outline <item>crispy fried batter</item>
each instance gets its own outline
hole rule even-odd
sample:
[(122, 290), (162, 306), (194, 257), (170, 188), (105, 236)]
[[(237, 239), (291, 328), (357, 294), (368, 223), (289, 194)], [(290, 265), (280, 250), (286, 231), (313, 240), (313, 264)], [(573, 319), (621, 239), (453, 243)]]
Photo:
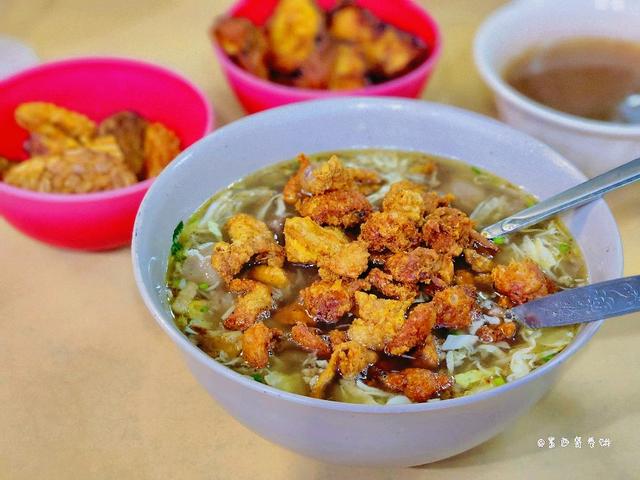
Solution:
[(294, 217), (292, 218), (287, 218), (284, 225), (285, 247), (287, 260), (293, 263), (310, 264), (317, 264), (319, 258), (332, 255), (338, 252), (341, 246), (348, 243), (348, 239), (344, 233), (336, 228), (326, 227), (322, 227), (308, 217)]
[(25, 150), (29, 153), (30, 157), (54, 155), (63, 153), (66, 150), (77, 148), (82, 146), (79, 140), (73, 139), (75, 138), (60, 135), (55, 137), (48, 136), (35, 132), (33, 132), (27, 140), (24, 145)]
[(496, 325), (483, 325), (475, 332), (482, 342), (489, 343), (493, 343), (513, 339), (517, 331), (517, 327), (515, 323), (512, 322), (508, 323), (503, 323)]
[(145, 133), (148, 122), (135, 112), (122, 111), (104, 119), (98, 126), (98, 135), (111, 135), (115, 138), (127, 164), (132, 171), (137, 175), (141, 174), (144, 164), (144, 145)]
[(436, 346), (435, 337), (429, 333), (425, 339), (423, 345), (417, 349), (414, 355), (414, 360), (412, 361), (412, 365), (419, 368), (426, 368), (432, 370), (437, 370), (439, 363), (439, 358)]
[(342, 280), (330, 281), (320, 280), (315, 282), (308, 287), (300, 291), (300, 297), (306, 310), (314, 319), (330, 323), (335, 323), (351, 310), (353, 306), (353, 293), (345, 284)]
[(228, 221), (225, 227), (232, 243), (219, 242), (215, 245), (211, 260), (212, 266), (228, 284), (253, 257), (255, 263), (266, 264), (273, 267), (282, 267), (284, 260), (283, 248), (275, 242), (274, 235), (264, 223), (247, 214), (237, 214)]
[(315, 320), (310, 316), (302, 305), (298, 303), (292, 303), (279, 308), (273, 313), (271, 317), (273, 320), (282, 324), (293, 325), (300, 323), (308, 325), (315, 325)]
[(332, 349), (334, 349), (340, 344), (349, 341), (348, 336), (346, 331), (344, 330), (332, 329), (328, 334), (330, 342)]
[(413, 285), (394, 282), (393, 277), (390, 275), (377, 268), (373, 268), (369, 273), (366, 278), (369, 283), (384, 296), (400, 300), (413, 300), (417, 294), (417, 288)]
[(442, 258), (438, 253), (433, 250), (422, 247), (418, 247), (408, 252), (398, 252), (388, 258), (385, 264), (385, 270), (392, 275), (393, 279), (398, 282), (411, 284), (424, 283), (429, 283), (434, 276), (443, 268), (443, 259), (446, 263), (447, 258)]
[(336, 190), (309, 197), (304, 197), (296, 203), (296, 208), (302, 217), (309, 217), (319, 224), (347, 228), (360, 224), (372, 210), (372, 206), (363, 194), (356, 190)]
[(422, 303), (414, 307), (409, 314), (407, 319), (386, 347), (386, 353), (393, 355), (401, 355), (407, 352), (416, 346), (423, 343), (435, 325), (436, 315), (436, 310), (433, 304), (429, 303)]
[(249, 270), (248, 274), (249, 278), (277, 288), (284, 288), (289, 284), (289, 280), (284, 269), (282, 267), (266, 265), (256, 265)]
[(469, 327), (472, 321), (473, 314), (477, 311), (475, 288), (467, 286), (462, 286), (456, 285), (435, 293), (432, 302), (436, 310), (436, 326), (452, 329), (465, 329)]
[(336, 275), (353, 279), (357, 278), (367, 269), (369, 256), (366, 243), (359, 241), (354, 241), (347, 244), (339, 245), (338, 249), (329, 255), (319, 257), (317, 262), (321, 275), (323, 270), (327, 270)]
[(411, 304), (411, 300), (405, 301), (384, 299), (380, 299), (374, 295), (359, 292), (355, 292), (356, 312), (357, 318), (353, 321), (348, 331), (349, 338), (358, 342), (367, 347), (377, 351), (383, 351), (388, 343), (397, 333), (405, 322), (405, 312)]
[(245, 360), (251, 367), (258, 368), (264, 368), (268, 366), (269, 360), (269, 356), (277, 340), (282, 334), (281, 330), (269, 328), (259, 321), (244, 331), (242, 338), (242, 355)]
[(336, 345), (330, 358), (327, 367), (319, 376), (316, 382), (311, 389), (311, 396), (317, 398), (323, 398), (327, 387), (334, 379), (337, 373), (341, 374), (343, 378), (350, 379), (354, 378), (366, 369), (377, 360), (377, 355), (357, 342), (353, 341), (348, 341)]
[(402, 393), (414, 402), (424, 402), (435, 397), (443, 391), (453, 386), (454, 382), (453, 378), (441, 373), (435, 373), (427, 369), (413, 368), (408, 368), (402, 371), (388, 373), (380, 378), (385, 388), (391, 391)]
[(518, 262), (514, 261), (510, 262), (508, 266), (500, 265), (496, 266), (492, 272), (492, 277), (495, 289), (500, 293), (506, 296), (514, 305), (518, 305), (554, 292), (557, 288), (553, 282), (545, 275), (537, 264), (529, 259)]
[(421, 222), (424, 216), (434, 211), (437, 207), (449, 206), (450, 200), (449, 196), (440, 197), (437, 193), (429, 191), (423, 186), (407, 180), (393, 183), (382, 201), (383, 210), (388, 212), (393, 211), (406, 215), (410, 219), (415, 222)]
[(361, 49), (351, 44), (343, 43), (345, 44), (338, 44), (336, 48), (328, 83), (328, 87), (335, 90), (358, 89), (367, 85), (367, 62)]
[(267, 45), (267, 40), (263, 32), (250, 21), (246, 18), (230, 17), (217, 22), (212, 31), (219, 44), (224, 51), (228, 55), (244, 69), (261, 78), (268, 78), (268, 71), (266, 63)]
[(303, 323), (297, 323), (291, 330), (291, 339), (294, 342), (304, 350), (315, 353), (318, 358), (329, 358), (332, 352), (331, 346), (327, 342), (318, 332), (317, 329), (312, 329)]
[(237, 332), (205, 330), (197, 336), (198, 346), (209, 355), (215, 358), (219, 356), (223, 352), (228, 358), (235, 358), (239, 356), (242, 350), (241, 335)]
[(473, 230), (472, 222), (465, 213), (457, 209), (449, 207), (439, 207), (428, 215), (422, 229), (423, 238), (427, 245), (439, 253), (457, 256), (461, 254), (463, 248), (469, 244), (471, 231)]
[(364, 241), (368, 244), (370, 252), (381, 252), (388, 250), (395, 253), (405, 251), (415, 247), (419, 244), (420, 236), (416, 224), (404, 215), (396, 212), (375, 212), (370, 215), (366, 222), (362, 224), (359, 239)]
[(272, 63), (278, 69), (284, 72), (292, 72), (301, 66), (304, 61), (313, 51), (316, 37), (321, 33), (324, 25), (324, 15), (316, 6), (312, 0), (280, 0), (269, 22), (267, 33)]
[(234, 279), (229, 284), (230, 291), (239, 295), (236, 301), (235, 308), (229, 317), (224, 320), (224, 327), (230, 330), (245, 330), (254, 324), (259, 318), (268, 315), (273, 306), (273, 302), (270, 288), (262, 283), (253, 280), (241, 279)]
[(310, 167), (310, 163), (308, 157), (303, 154), (299, 154), (297, 158), (299, 165), (298, 169), (294, 175), (288, 180), (283, 189), (283, 198), (286, 204), (295, 204), (301, 196), (302, 184), (302, 180), (306, 174), (307, 171)]
[(4, 182), (22, 188), (43, 192), (68, 193), (91, 193), (129, 186), (137, 182), (137, 178), (124, 162), (122, 155), (113, 137), (100, 137), (85, 147), (79, 147), (51, 156), (34, 157), (16, 164), (4, 174)]
[(146, 178), (156, 177), (180, 152), (180, 140), (175, 133), (159, 122), (155, 122), (147, 125), (144, 137), (144, 147), (143, 145)]
[(69, 137), (83, 144), (85, 140), (94, 136), (96, 131), (96, 124), (86, 116), (76, 112), (58, 106), (51, 103), (41, 102), (27, 102), (19, 105), (15, 111), (15, 118), (18, 125), (33, 133), (37, 133), (53, 139), (64, 137)]
[(369, 170), (345, 167), (335, 154), (327, 161), (319, 164), (310, 169), (305, 170), (305, 174), (301, 176), (300, 184), (302, 192), (307, 195), (318, 195), (333, 190), (349, 190), (356, 189), (366, 195), (370, 193), (379, 187), (382, 181), (378, 174)]

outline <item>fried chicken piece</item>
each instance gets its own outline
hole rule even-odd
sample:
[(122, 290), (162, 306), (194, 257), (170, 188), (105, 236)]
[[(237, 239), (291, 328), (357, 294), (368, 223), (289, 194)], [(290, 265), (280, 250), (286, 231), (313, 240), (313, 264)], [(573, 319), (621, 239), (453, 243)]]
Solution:
[(339, 245), (336, 251), (326, 256), (319, 256), (317, 263), (320, 274), (324, 279), (323, 271), (328, 271), (338, 276), (356, 279), (367, 269), (369, 256), (366, 243), (359, 241), (354, 241), (346, 244)]
[(422, 229), (423, 238), (427, 246), (442, 254), (449, 254), (453, 256), (457, 256), (461, 254), (464, 247), (468, 246), (473, 228), (472, 222), (465, 213), (457, 209), (449, 207), (439, 207), (427, 216)]
[(264, 223), (247, 214), (237, 214), (229, 219), (225, 226), (232, 243), (222, 241), (215, 244), (211, 260), (212, 266), (228, 284), (253, 257), (255, 263), (268, 265), (274, 267), (282, 267), (284, 263), (284, 252), (282, 247), (276, 243), (274, 235)]
[(496, 325), (483, 325), (475, 332), (482, 342), (489, 343), (494, 343), (506, 340), (512, 340), (517, 332), (517, 328), (516, 323), (510, 322), (508, 323), (503, 323)]
[(224, 327), (230, 330), (245, 330), (252, 326), (260, 318), (267, 317), (273, 306), (273, 302), (271, 294), (271, 290), (268, 286), (254, 280), (240, 279), (233, 279), (229, 285), (229, 291), (238, 295), (236, 302), (235, 308), (229, 317), (224, 320)]
[(355, 292), (356, 312), (357, 317), (352, 323), (348, 331), (349, 338), (356, 341), (373, 350), (384, 351), (386, 346), (398, 332), (405, 322), (405, 312), (411, 304), (411, 300), (406, 301), (381, 299), (373, 295), (362, 292)]
[(471, 287), (475, 287), (475, 275), (471, 271), (459, 269), (455, 271), (454, 279), (455, 285), (466, 285)]
[(317, 330), (313, 330), (303, 323), (299, 323), (291, 328), (291, 337), (292, 341), (305, 350), (316, 354), (317, 358), (329, 358), (332, 352), (331, 346), (327, 342), (321, 335), (319, 335)]
[(336, 345), (325, 369), (319, 376), (314, 385), (312, 386), (310, 396), (317, 398), (323, 398), (327, 387), (334, 379), (338, 372), (343, 378), (350, 379), (354, 378), (364, 371), (377, 360), (377, 355), (357, 342), (353, 341), (347, 341)]
[(418, 39), (387, 24), (382, 33), (377, 35), (370, 41), (364, 43), (364, 51), (371, 69), (388, 79), (402, 74), (411, 68), (411, 66), (426, 56), (426, 46)]
[(449, 206), (451, 199), (450, 195), (441, 197), (437, 193), (429, 191), (423, 186), (407, 180), (393, 183), (383, 200), (382, 206), (384, 211), (390, 212), (392, 211), (403, 214), (413, 221), (418, 223), (423, 220), (424, 215), (431, 213), (438, 207)]
[(475, 230), (471, 230), (470, 235), (470, 246), (479, 253), (491, 256), (499, 251), (499, 247), (494, 243), (479, 232)]
[(378, 174), (369, 170), (345, 167), (335, 154), (327, 161), (319, 164), (310, 169), (306, 169), (300, 180), (301, 191), (307, 195), (318, 195), (333, 190), (349, 190), (356, 189), (366, 195), (374, 191), (381, 185), (382, 181)]
[(293, 325), (300, 323), (307, 325), (315, 325), (315, 321), (307, 312), (303, 306), (298, 303), (292, 303), (279, 308), (273, 313), (271, 317), (273, 320), (282, 324)]
[(245, 331), (242, 336), (242, 355), (248, 365), (254, 368), (264, 368), (268, 366), (270, 354), (275, 346), (275, 344), (282, 334), (281, 330), (269, 328), (261, 322), (254, 324)]
[(157, 176), (180, 152), (180, 140), (174, 132), (158, 122), (154, 122), (147, 125), (145, 132), (143, 149), (144, 153), (144, 163), (145, 177), (149, 178)]
[(376, 34), (376, 19), (369, 11), (355, 5), (344, 5), (331, 12), (330, 23), (330, 33), (336, 39), (360, 44), (372, 41)]
[(297, 158), (299, 166), (295, 174), (288, 180), (283, 189), (283, 198), (284, 202), (291, 205), (295, 204), (302, 195), (301, 191), (302, 189), (302, 180), (310, 169), (310, 163), (308, 157), (303, 154), (299, 154)]
[(82, 145), (79, 140), (74, 139), (74, 138), (61, 135), (55, 137), (43, 135), (34, 131), (27, 140), (24, 145), (25, 150), (28, 152), (30, 157), (41, 156), (46, 156), (60, 154), (67, 150), (81, 147)]
[(259, 77), (264, 79), (268, 78), (268, 71), (266, 62), (267, 50), (267, 40), (263, 32), (249, 20), (245, 18), (233, 17), (223, 19), (216, 23), (212, 30), (212, 34), (224, 52), (236, 62), (243, 69)]
[(108, 117), (101, 122), (98, 127), (98, 135), (111, 135), (115, 138), (127, 164), (132, 171), (137, 175), (141, 174), (144, 164), (144, 146), (145, 134), (148, 122), (135, 112), (126, 111), (122, 111)]
[(367, 62), (361, 50), (354, 45), (345, 43), (337, 45), (333, 62), (329, 77), (328, 85), (329, 89), (336, 90), (344, 90), (361, 88), (367, 86)]
[(280, 0), (267, 26), (267, 35), (272, 64), (276, 69), (289, 74), (299, 68), (312, 52), (315, 46), (316, 37), (321, 33), (324, 26), (324, 16), (312, 0)]
[(494, 266), (492, 258), (479, 253), (475, 250), (470, 248), (464, 248), (463, 251), (465, 260), (467, 264), (469, 264), (474, 272), (483, 273), (491, 272)]
[(317, 264), (319, 258), (335, 254), (340, 250), (341, 246), (348, 244), (348, 239), (342, 231), (335, 228), (327, 227), (322, 227), (308, 217), (294, 217), (285, 219), (284, 230), (285, 248), (287, 260), (293, 263), (308, 264)]
[(345, 284), (341, 279), (332, 282), (324, 280), (320, 280), (313, 283), (308, 287), (300, 291), (300, 297), (306, 310), (314, 319), (330, 323), (335, 323), (352, 310), (353, 304), (353, 293)]
[(422, 344), (431, 333), (431, 331), (435, 325), (436, 315), (435, 307), (430, 303), (422, 303), (414, 307), (409, 314), (406, 320), (396, 334), (386, 346), (386, 353), (393, 355), (401, 355), (407, 352), (416, 346)]
[(299, 74), (293, 80), (293, 85), (300, 88), (315, 89), (329, 89), (329, 81), (334, 63), (336, 58), (336, 46), (334, 41), (328, 35), (322, 35), (316, 39), (316, 45), (314, 49), (301, 65), (299, 69)]
[(454, 382), (453, 378), (441, 373), (435, 373), (427, 369), (415, 368), (408, 368), (399, 372), (391, 372), (381, 377), (384, 388), (391, 391), (402, 393), (414, 402), (424, 402), (435, 397), (443, 391), (453, 386)]
[[(440, 270), (447, 267), (446, 263), (448, 259), (439, 255), (436, 251), (422, 247), (418, 247), (408, 252), (398, 252), (388, 258), (385, 264), (385, 270), (390, 273), (395, 281), (408, 284), (429, 283), (433, 277), (437, 275)], [(447, 271), (444, 275), (448, 275)]]
[(451, 329), (467, 329), (470, 325), (474, 314), (478, 309), (476, 302), (476, 293), (475, 288), (467, 286), (462, 286), (456, 285), (435, 293), (432, 302), (436, 310), (436, 326)]
[(65, 151), (57, 155), (34, 157), (18, 163), (5, 172), (3, 179), (6, 183), (18, 187), (35, 191), (57, 193), (91, 193), (125, 187), (137, 183), (137, 178), (124, 162), (122, 155), (113, 137), (101, 137), (98, 141), (94, 141), (89, 147), (79, 147)]
[(396, 212), (374, 212), (368, 218), (366, 222), (362, 224), (359, 239), (364, 241), (368, 244), (370, 252), (381, 252), (388, 250), (394, 253), (405, 251), (417, 246), (420, 240), (420, 236), (416, 224), (404, 215)]
[(249, 278), (266, 284), (281, 289), (285, 287), (289, 284), (289, 280), (284, 269), (282, 267), (266, 265), (256, 265), (249, 270), (248, 274)]
[(241, 336), (239, 337), (237, 332), (204, 330), (201, 334), (197, 335), (197, 339), (198, 347), (211, 356), (217, 358), (223, 351), (228, 358), (236, 358), (241, 354), (242, 348)]
[(414, 354), (414, 360), (412, 361), (412, 365), (418, 368), (426, 368), (432, 370), (437, 370), (440, 361), (436, 346), (435, 337), (429, 333), (425, 339), (421, 347), (418, 348)]
[(326, 225), (347, 228), (360, 224), (369, 214), (372, 210), (372, 206), (363, 194), (356, 190), (336, 190), (309, 197), (304, 197), (296, 203), (296, 208), (301, 216), (310, 218), (320, 225)]
[(0, 179), (1, 179), (5, 172), (9, 170), (12, 167), (16, 165), (16, 163), (9, 160), (3, 157), (0, 157)]
[(399, 300), (413, 300), (417, 293), (417, 288), (413, 285), (394, 282), (393, 277), (390, 275), (377, 268), (373, 268), (369, 273), (366, 278), (367, 281), (384, 296)]
[(51, 103), (41, 102), (27, 102), (19, 105), (15, 111), (15, 117), (17, 124), (30, 132), (39, 134), (52, 139), (57, 139), (65, 137), (69, 137), (77, 141), (81, 144), (86, 140), (94, 136), (96, 132), (96, 124), (86, 116), (76, 112), (58, 106)]
[(492, 277), (495, 289), (500, 293), (506, 296), (512, 304), (517, 305), (524, 303), (537, 298), (545, 296), (557, 290), (555, 284), (545, 275), (537, 264), (529, 259), (518, 262), (514, 261), (510, 262), (508, 266), (498, 265), (492, 270)]

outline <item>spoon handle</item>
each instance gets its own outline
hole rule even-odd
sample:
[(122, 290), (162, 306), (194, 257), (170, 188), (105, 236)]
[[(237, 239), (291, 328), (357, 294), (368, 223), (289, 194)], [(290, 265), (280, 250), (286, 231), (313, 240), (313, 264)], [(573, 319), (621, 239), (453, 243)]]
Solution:
[(531, 328), (552, 327), (590, 322), (635, 312), (640, 310), (640, 275), (635, 275), (566, 290), (522, 304), (507, 311), (507, 316)]
[(583, 205), (599, 198), (608, 192), (634, 182), (640, 179), (640, 157), (622, 165), (542, 201), (531, 207), (519, 212), (483, 229), (482, 234), (490, 239), (514, 232), (523, 228), (537, 223), (565, 210)]

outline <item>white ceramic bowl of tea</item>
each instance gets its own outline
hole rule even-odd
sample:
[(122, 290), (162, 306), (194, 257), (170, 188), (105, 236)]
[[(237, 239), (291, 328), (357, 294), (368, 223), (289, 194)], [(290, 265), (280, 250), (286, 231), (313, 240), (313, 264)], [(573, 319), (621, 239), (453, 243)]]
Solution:
[(474, 53), (476, 65), (481, 75), (494, 94), (499, 115), (505, 122), (532, 135), (549, 144), (565, 156), (589, 176), (594, 176), (637, 157), (640, 152), (640, 125), (629, 125), (591, 120), (563, 113), (533, 101), (510, 86), (503, 78), (504, 70), (515, 60), (533, 48), (556, 44), (568, 40), (589, 37), (616, 39), (640, 43), (640, 0), (518, 0), (497, 10), (482, 24), (475, 38)]
[[(265, 166), (295, 157), (299, 152), (314, 153), (348, 149), (381, 148), (418, 151), (466, 161), (509, 180), (543, 199), (584, 180), (584, 175), (548, 146), (495, 120), (452, 107), (413, 100), (370, 98), (348, 98), (300, 103), (255, 114), (221, 128), (185, 150), (157, 177), (141, 204), (135, 224), (132, 245), (133, 264), (138, 290), (152, 315), (182, 353), (191, 372), (214, 399), (242, 424), (269, 440), (301, 454), (334, 463), (369, 466), (405, 466), (422, 464), (449, 457), (471, 448), (499, 433), (525, 412), (550, 389), (566, 361), (595, 334), (601, 321), (585, 325), (570, 345), (550, 361), (527, 375), (497, 388), (461, 398), (428, 403), (403, 405), (358, 405), (306, 397), (278, 390), (242, 375), (215, 361), (190, 342), (174, 324), (166, 289), (166, 268), (175, 224), (189, 218), (204, 201), (233, 182)], [(622, 251), (617, 226), (606, 204), (601, 199), (572, 213), (564, 221), (582, 250), (592, 282), (622, 276)]]

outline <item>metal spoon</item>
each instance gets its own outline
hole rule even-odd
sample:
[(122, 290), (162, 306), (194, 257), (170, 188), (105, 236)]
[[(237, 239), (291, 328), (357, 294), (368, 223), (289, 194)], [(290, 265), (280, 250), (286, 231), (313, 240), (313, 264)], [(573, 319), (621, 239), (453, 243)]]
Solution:
[(635, 312), (640, 310), (640, 275), (637, 275), (598, 283), (566, 290), (522, 304), (505, 312), (505, 317), (532, 328), (552, 327), (590, 322)]
[(596, 177), (553, 196), (531, 207), (521, 211), (485, 228), (481, 232), (485, 237), (491, 239), (509, 234), (539, 222), (568, 209), (578, 207), (601, 197), (606, 193), (640, 180), (640, 157), (613, 169)]
[(616, 112), (617, 114), (617, 120), (627, 124), (636, 124), (640, 123), (640, 94), (636, 94), (627, 95), (617, 106)]

